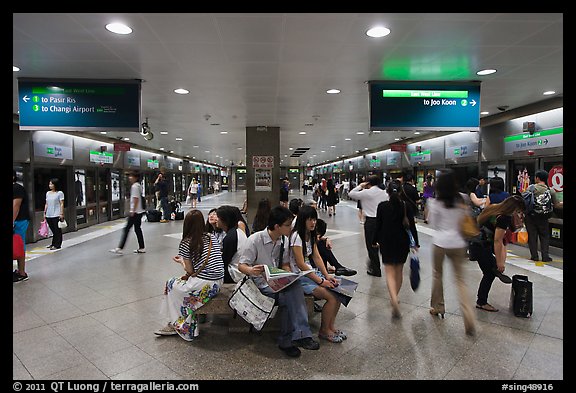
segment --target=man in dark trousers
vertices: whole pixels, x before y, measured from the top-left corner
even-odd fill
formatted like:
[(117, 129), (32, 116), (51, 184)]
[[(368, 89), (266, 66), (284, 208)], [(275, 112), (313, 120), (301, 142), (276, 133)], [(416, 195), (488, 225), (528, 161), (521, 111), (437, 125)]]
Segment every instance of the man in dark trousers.
[(349, 197), (360, 202), (366, 219), (364, 225), (365, 243), (369, 258), (367, 274), (372, 276), (381, 277), (381, 272), (380, 259), (378, 249), (372, 246), (373, 242), (373, 237), (376, 233), (377, 221), (376, 216), (378, 204), (389, 199), (388, 193), (379, 187), (380, 179), (377, 175), (372, 175), (368, 177), (368, 181), (362, 183), (349, 192)]
[(162, 172), (158, 174), (158, 176), (154, 184), (159, 192), (159, 196), (162, 210), (163, 214), (163, 219), (159, 221), (162, 223), (166, 223), (170, 221), (170, 214), (171, 212), (169, 208), (168, 201), (168, 183), (164, 176)]

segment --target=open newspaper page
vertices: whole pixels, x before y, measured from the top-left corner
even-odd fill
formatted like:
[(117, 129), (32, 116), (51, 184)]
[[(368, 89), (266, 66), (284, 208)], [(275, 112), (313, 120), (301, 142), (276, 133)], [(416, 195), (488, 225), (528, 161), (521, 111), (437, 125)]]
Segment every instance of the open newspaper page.
[(290, 285), (301, 277), (313, 271), (313, 269), (297, 273), (289, 272), (280, 268), (272, 267), (265, 265), (264, 266), (265, 279), (272, 290), (275, 293), (280, 291)]
[(339, 281), (339, 285), (333, 288), (329, 288), (329, 290), (333, 291), (339, 301), (346, 307), (354, 295), (355, 292), (358, 285), (358, 283), (342, 277), (336, 279)]

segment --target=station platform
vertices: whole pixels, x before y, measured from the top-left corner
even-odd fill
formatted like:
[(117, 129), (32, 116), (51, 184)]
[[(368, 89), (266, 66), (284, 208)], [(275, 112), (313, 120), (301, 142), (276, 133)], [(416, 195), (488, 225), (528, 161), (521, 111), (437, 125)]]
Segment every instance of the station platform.
[[(177, 253), (183, 221), (164, 223), (142, 223), (147, 253), (133, 254), (138, 244), (132, 229), (122, 256), (107, 252), (117, 246), (125, 220), (116, 220), (65, 234), (62, 249), (49, 251), (50, 238), (27, 245), (27, 280), (13, 284), (13, 380), (313, 380), (494, 380), (505, 381), (564, 380), (563, 297), (563, 256), (552, 254), (553, 263), (534, 263), (525, 247), (510, 246), (505, 274), (526, 274), (534, 285), (534, 312), (531, 318), (515, 317), (509, 308), (510, 286), (495, 279), (488, 299), (500, 312), (487, 312), (475, 309), (478, 321), (476, 336), (466, 336), (450, 264), (444, 264), (445, 320), (428, 313), (431, 291), (431, 229), (421, 221), (417, 225), (420, 239), (421, 285), (415, 292), (409, 286), (409, 263), (404, 267), (404, 282), (399, 296), (402, 318), (392, 319), (385, 277), (367, 276), (363, 228), (358, 218), (355, 201), (340, 200), (333, 217), (319, 209), (319, 216), (328, 223), (327, 236), (332, 239), (334, 254), (343, 265), (358, 271), (351, 279), (359, 283), (355, 296), (347, 307), (341, 307), (336, 322), (337, 327), (347, 332), (348, 339), (338, 345), (322, 340), (318, 351), (303, 351), (299, 359), (288, 358), (277, 348), (275, 331), (228, 333), (226, 318), (214, 316), (200, 326), (200, 337), (188, 343), (178, 336), (160, 337), (152, 333), (164, 324), (159, 312), (165, 281), (172, 276), (181, 274), (181, 267), (170, 259)], [(204, 197), (198, 206), (206, 218), (209, 209), (225, 204), (242, 206), (246, 192), (222, 192)], [(477, 263), (466, 261), (465, 270), (470, 298), (473, 302), (482, 275)], [(310, 317), (311, 330), (317, 335), (320, 323), (320, 312)], [(290, 198), (312, 198), (291, 192)]]

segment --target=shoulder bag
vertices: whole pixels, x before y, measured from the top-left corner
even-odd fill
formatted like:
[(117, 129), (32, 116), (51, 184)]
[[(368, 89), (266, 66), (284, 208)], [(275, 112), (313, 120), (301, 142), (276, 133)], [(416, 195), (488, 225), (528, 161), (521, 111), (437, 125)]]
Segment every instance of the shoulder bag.
[(275, 302), (275, 298), (264, 295), (256, 285), (252, 279), (246, 275), (241, 281), (237, 283), (234, 291), (229, 299), (228, 304), (235, 312), (234, 318), (238, 314), (247, 322), (253, 326), (256, 330), (260, 331), (266, 322), (273, 314)]
[(464, 213), (460, 223), (460, 231), (462, 235), (465, 240), (469, 240), (479, 235), (480, 231), (477, 224), (475, 219), (470, 215), (467, 208), (463, 207), (462, 209)]
[(210, 254), (212, 245), (212, 240), (210, 236), (209, 238), (209, 243), (208, 248), (207, 255), (204, 262), (200, 267), (198, 270), (194, 270), (193, 264), (191, 267), (192, 267), (192, 273), (185, 272), (187, 273), (181, 277), (182, 280), (186, 280), (191, 277), (195, 277), (205, 268), (209, 261)]

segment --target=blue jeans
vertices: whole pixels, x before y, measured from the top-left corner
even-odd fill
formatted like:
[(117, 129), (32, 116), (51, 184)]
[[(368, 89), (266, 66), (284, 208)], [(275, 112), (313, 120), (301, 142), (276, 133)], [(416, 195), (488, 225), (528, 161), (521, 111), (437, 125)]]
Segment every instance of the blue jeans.
[(169, 207), (168, 201), (168, 197), (167, 196), (165, 197), (160, 197), (160, 201), (163, 214), (163, 219), (166, 220), (170, 220), (170, 215), (171, 211)]
[(292, 341), (312, 336), (308, 321), (308, 314), (302, 286), (295, 283), (276, 294), (268, 287), (259, 290), (268, 297), (277, 297), (281, 319), (281, 331), (278, 339), (278, 343), (280, 347), (284, 348), (292, 346)]

